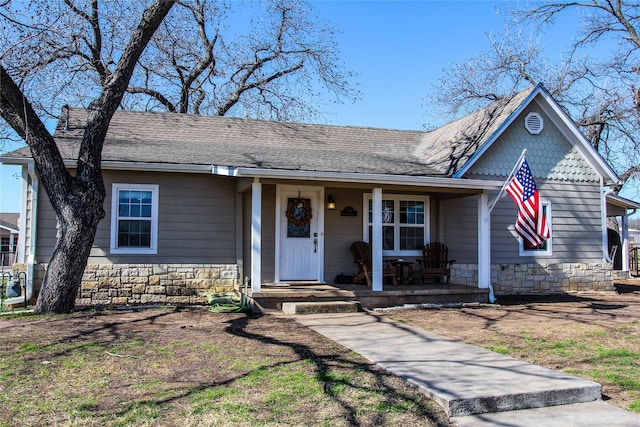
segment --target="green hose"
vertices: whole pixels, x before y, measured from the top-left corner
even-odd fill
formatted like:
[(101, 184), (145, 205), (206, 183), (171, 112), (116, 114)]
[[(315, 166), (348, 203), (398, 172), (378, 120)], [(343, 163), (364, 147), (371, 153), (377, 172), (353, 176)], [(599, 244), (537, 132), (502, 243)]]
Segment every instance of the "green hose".
[(244, 312), (247, 308), (247, 299), (248, 279), (245, 279), (244, 284), (244, 292), (239, 296), (234, 292), (218, 294), (212, 294), (207, 297), (210, 305), (209, 311), (216, 313), (235, 313)]

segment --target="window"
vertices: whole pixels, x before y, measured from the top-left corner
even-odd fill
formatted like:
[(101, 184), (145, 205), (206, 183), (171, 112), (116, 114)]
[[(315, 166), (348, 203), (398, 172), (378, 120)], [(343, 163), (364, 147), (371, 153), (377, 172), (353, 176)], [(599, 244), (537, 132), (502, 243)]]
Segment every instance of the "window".
[(541, 201), (543, 212), (546, 217), (547, 223), (549, 227), (551, 237), (539, 245), (535, 247), (531, 248), (525, 247), (523, 240), (521, 237), (518, 238), (519, 242), (519, 250), (520, 256), (553, 256), (552, 247), (552, 241), (553, 237), (552, 230), (552, 221), (551, 202), (547, 201)]
[[(429, 210), (429, 198), (422, 196), (394, 195), (384, 194), (382, 202), (382, 227), (383, 255), (387, 256), (398, 255), (421, 255), (424, 244), (429, 240), (428, 214)], [(366, 226), (364, 230), (364, 240), (369, 242), (372, 231), (372, 221), (373, 215), (371, 194), (366, 194), (365, 199), (365, 205), (368, 213)]]
[(14, 252), (15, 248), (15, 240), (14, 243), (14, 247), (11, 247), (11, 238), (9, 237), (2, 237), (0, 243), (0, 252)]
[(112, 189), (111, 240), (111, 253), (130, 254), (157, 254), (158, 185), (113, 184)]

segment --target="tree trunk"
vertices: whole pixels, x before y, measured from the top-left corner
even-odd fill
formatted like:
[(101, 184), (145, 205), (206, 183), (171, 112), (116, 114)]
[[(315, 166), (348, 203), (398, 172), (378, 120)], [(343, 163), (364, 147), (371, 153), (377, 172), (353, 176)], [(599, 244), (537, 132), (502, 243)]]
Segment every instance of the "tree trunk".
[(103, 202), (105, 198), (105, 193), (102, 178), (98, 177), (89, 190), (75, 191), (73, 196), (66, 199), (58, 216), (60, 231), (53, 254), (47, 268), (35, 309), (36, 314), (53, 313), (70, 313), (74, 308), (75, 302), (92, 246), (99, 221), (104, 217)]
[[(35, 310), (37, 314), (54, 313), (67, 313), (72, 311), (90, 253), (98, 224), (105, 215), (103, 205), (106, 193), (101, 172), (101, 153), (111, 118), (120, 104), (140, 56), (158, 27), (174, 4), (176, 0), (156, 0), (144, 12), (139, 25), (133, 31), (129, 41), (123, 50), (114, 71), (102, 83), (103, 89), (99, 97), (91, 102), (76, 165), (76, 176), (71, 176), (53, 138), (9, 73), (0, 63), (0, 115), (25, 141), (29, 146), (44, 189), (48, 196), (59, 223), (60, 233), (46, 272)], [(97, 13), (98, 3), (94, 2), (92, 6)]]

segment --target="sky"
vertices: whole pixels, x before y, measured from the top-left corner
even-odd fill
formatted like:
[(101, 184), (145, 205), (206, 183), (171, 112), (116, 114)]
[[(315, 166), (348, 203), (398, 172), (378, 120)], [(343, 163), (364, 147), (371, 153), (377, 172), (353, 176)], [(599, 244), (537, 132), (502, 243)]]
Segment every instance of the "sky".
[[(345, 67), (357, 73), (356, 81), (362, 94), (361, 100), (356, 103), (330, 105), (331, 113), (320, 119), (321, 123), (401, 129), (422, 129), (436, 120), (425, 109), (423, 104), (429, 92), (451, 63), (469, 58), (489, 48), (488, 33), (504, 33), (508, 17), (505, 10), (513, 1), (311, 1), (318, 18), (329, 20), (338, 30), (337, 41)], [(578, 25), (578, 20), (569, 16), (539, 36), (548, 56), (558, 55), (565, 50)], [(14, 177), (16, 169), (0, 164), (0, 212), (19, 212), (19, 200), (20, 180)]]

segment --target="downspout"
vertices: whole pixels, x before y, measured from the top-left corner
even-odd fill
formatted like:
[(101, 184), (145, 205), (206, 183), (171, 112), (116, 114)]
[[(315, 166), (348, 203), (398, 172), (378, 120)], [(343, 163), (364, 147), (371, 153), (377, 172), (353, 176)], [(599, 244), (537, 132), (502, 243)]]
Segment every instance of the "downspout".
[[(25, 286), (25, 296), (13, 298), (5, 300), (5, 304), (8, 305), (18, 304), (24, 301), (28, 301), (33, 297), (34, 279), (34, 267), (36, 247), (37, 216), (38, 208), (38, 194), (39, 180), (36, 172), (34, 163), (30, 162), (28, 165), (28, 176), (31, 180), (31, 214), (29, 220), (31, 226), (30, 229), (31, 233), (30, 235), (28, 255), (24, 258), (27, 265), (27, 276)], [(26, 226), (23, 232), (26, 239)]]
[(606, 199), (607, 195), (612, 194), (614, 191), (611, 189), (605, 190), (603, 186), (603, 189), (601, 203), (602, 233), (602, 244), (603, 258), (608, 264), (613, 262), (609, 256), (608, 245), (607, 222), (607, 218)]

